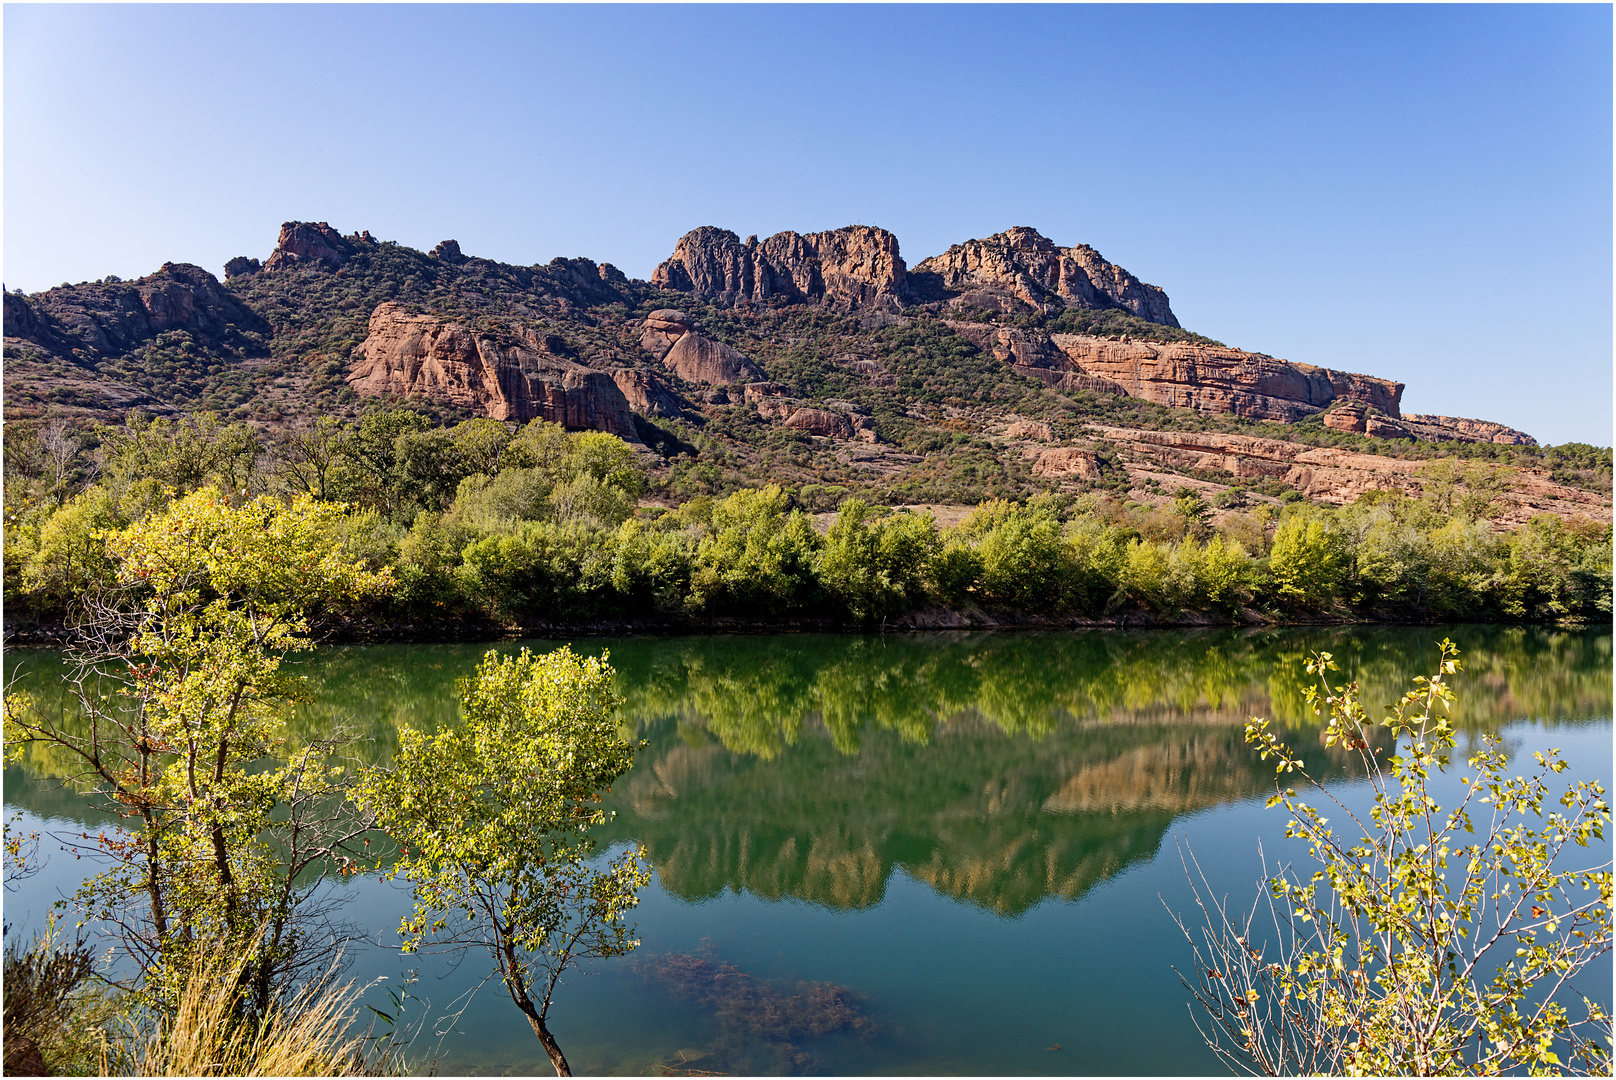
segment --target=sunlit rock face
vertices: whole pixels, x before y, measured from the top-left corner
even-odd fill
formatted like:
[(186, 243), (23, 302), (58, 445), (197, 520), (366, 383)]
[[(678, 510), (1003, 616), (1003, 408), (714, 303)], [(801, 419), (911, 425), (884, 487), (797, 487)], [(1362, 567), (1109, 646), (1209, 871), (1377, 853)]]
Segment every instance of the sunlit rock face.
[(367, 338), (360, 346), (348, 383), (362, 396), (410, 398), (437, 397), (494, 419), (521, 422), (539, 418), (573, 429), (606, 431), (628, 440), (638, 440), (628, 402), (613, 377), (546, 352), (546, 340), (528, 330), (515, 328), (502, 337), (474, 331), (436, 316), (410, 314), (397, 304), (383, 303), (372, 314)]

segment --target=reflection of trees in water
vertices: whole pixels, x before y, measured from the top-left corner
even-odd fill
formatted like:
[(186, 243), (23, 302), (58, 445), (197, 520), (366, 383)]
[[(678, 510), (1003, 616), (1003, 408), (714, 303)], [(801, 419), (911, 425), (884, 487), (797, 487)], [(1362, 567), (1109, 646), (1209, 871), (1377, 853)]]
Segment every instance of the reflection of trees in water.
[[(668, 888), (695, 898), (732, 888), (850, 908), (876, 904), (896, 866), (944, 891), (1002, 912), (1019, 912), (1047, 896), (1072, 897), (1155, 849), (1174, 815), (1268, 789), (1272, 777), (1242, 743), (1243, 724), (1254, 713), (1306, 728), (1316, 724), (1303, 703), (1302, 657), (1314, 649), (1330, 649), (1371, 705), (1393, 701), (1448, 634), (1467, 650), (1456, 719), (1463, 728), (1488, 729), (1526, 716), (1551, 723), (1611, 715), (1611, 632), (1468, 626), (1313, 628), (1237, 631), (1002, 634), (740, 636), (582, 641), (581, 652), (610, 647), (629, 719), (651, 743), (613, 798), (622, 813), (611, 834), (646, 842)], [(292, 731), (308, 738), (341, 721), (359, 726), (371, 761), (390, 759), (401, 723), (427, 729), (456, 722), (454, 681), (470, 673), (488, 645), (352, 646), (321, 651), (301, 664), (318, 702), (295, 713)], [(26, 687), (39, 698), (65, 700), (49, 653), (12, 652), (5, 657), (8, 672), (29, 659)], [(70, 817), (73, 796), (7, 778), (11, 803)], [(1318, 769), (1333, 767), (1324, 749), (1309, 739)], [(51, 774), (57, 763), (29, 759), (29, 772)]]
[[(953, 722), (927, 747), (880, 728), (868, 730), (858, 755), (844, 754), (826, 728), (812, 723), (788, 753), (769, 759), (729, 752), (716, 742), (692, 747), (685, 732), (663, 726), (614, 800), (622, 813), (608, 829), (612, 839), (634, 839), (648, 846), (663, 885), (684, 898), (705, 898), (733, 888), (770, 898), (798, 897), (843, 910), (880, 903), (893, 870), (899, 867), (940, 891), (1006, 914), (1022, 912), (1050, 895), (1071, 899), (1136, 860), (1151, 857), (1177, 813), (1266, 789), (1272, 773), (1244, 749), (1241, 726), (1138, 724), (1112, 728), (1066, 722), (1040, 739), (1007, 735), (995, 725), (974, 719)], [(1309, 764), (1328, 772), (1340, 769), (1321, 747)]]
[[(792, 896), (843, 908), (875, 905), (897, 866), (941, 891), (1004, 913), (1019, 913), (1048, 896), (1073, 898), (1138, 859), (1152, 857), (1174, 816), (1269, 789), (1273, 779), (1242, 741), (1244, 722), (1255, 713), (1315, 727), (1304, 703), (1302, 660), (1312, 649), (1328, 648), (1365, 686), (1365, 700), (1393, 701), (1443, 630), (1431, 628), (1331, 629), (1250, 633), (1017, 635), (872, 638), (706, 639), (666, 643), (649, 679), (622, 663), (629, 711), (651, 744), (618, 800), (624, 811), (613, 832), (648, 844), (664, 885), (687, 898), (711, 896), (729, 888), (773, 898)], [(1582, 634), (1466, 627), (1473, 694), (1461, 695), (1460, 724), (1491, 728), (1524, 716), (1577, 719), (1609, 714), (1609, 634)], [(1306, 755), (1320, 775), (1341, 775), (1351, 758), (1313, 742)]]

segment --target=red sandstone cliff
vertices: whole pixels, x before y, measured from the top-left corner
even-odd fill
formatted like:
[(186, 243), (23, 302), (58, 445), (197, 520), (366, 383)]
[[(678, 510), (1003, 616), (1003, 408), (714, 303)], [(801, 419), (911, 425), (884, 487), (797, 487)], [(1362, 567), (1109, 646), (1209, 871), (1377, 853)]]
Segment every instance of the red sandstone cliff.
[(397, 304), (383, 303), (371, 315), (368, 338), (360, 345), (348, 382), (362, 396), (441, 397), (495, 419), (522, 422), (540, 417), (572, 428), (607, 431), (630, 441), (638, 440), (628, 403), (612, 376), (544, 352), (544, 341), (530, 331), (518, 330), (498, 339), (430, 315), (411, 315)]

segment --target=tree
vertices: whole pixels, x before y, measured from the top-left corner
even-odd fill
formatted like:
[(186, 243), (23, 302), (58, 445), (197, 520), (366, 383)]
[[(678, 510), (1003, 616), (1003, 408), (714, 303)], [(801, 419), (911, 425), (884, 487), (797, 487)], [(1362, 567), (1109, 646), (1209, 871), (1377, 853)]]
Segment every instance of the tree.
[(1347, 567), (1344, 537), (1332, 520), (1315, 512), (1291, 513), (1281, 523), (1276, 531), (1270, 555), (1270, 568), (1280, 599), (1308, 607), (1326, 607), (1340, 591)]
[[(1481, 735), (1458, 804), (1444, 814), (1432, 796), (1431, 780), (1449, 768), (1456, 732), (1445, 714), (1455, 697), (1447, 679), (1460, 670), (1458, 648), (1443, 640), (1436, 675), (1422, 679), (1375, 725), (1360, 702), (1358, 684), (1331, 685), (1326, 673), (1337, 668), (1329, 653), (1317, 653), (1306, 669), (1320, 681), (1305, 694), (1315, 714), (1330, 712), (1323, 741), (1355, 754), (1373, 792), (1372, 810), (1360, 815), (1320, 787), (1339, 819), (1336, 824), (1287, 786), (1268, 800), (1293, 815), (1285, 835), (1303, 840), (1319, 868), (1283, 871), (1268, 881), (1275, 931), (1265, 940), (1253, 910), (1242, 918), (1206, 894), (1204, 877), (1195, 892), (1206, 921), (1199, 944), (1180, 920), (1197, 958), (1194, 977), (1181, 977), (1212, 1020), (1206, 1041), (1229, 1063), (1264, 1074), (1432, 1075), (1526, 1070), (1535, 1075), (1571, 1065), (1609, 1074), (1610, 1019), (1605, 1006), (1583, 997), (1586, 1019), (1573, 1021), (1564, 999), (1575, 975), (1612, 946), (1612, 877), (1608, 862), (1584, 870), (1566, 866), (1575, 848), (1604, 838), (1611, 814), (1600, 783), (1577, 781), (1551, 801), (1548, 778), (1569, 768), (1556, 751), (1535, 754), (1535, 765), (1516, 774), (1498, 737)], [(1261, 719), (1252, 720), (1245, 736), (1278, 771), (1316, 783), (1299, 758)]]
[(70, 654), (70, 687), (78, 715), (54, 716), (22, 698), (6, 698), (6, 750), (88, 787), (129, 824), (90, 840), (113, 864), (86, 884), (79, 899), (88, 914), (118, 926), (123, 946), (156, 996), (170, 1000), (198, 948), (234, 948), (252, 956), (242, 969), (242, 1001), (260, 1015), (307, 964), (327, 958), (330, 950), (309, 935), (323, 914), (313, 899), (320, 867), (337, 860), (363, 829), (338, 796), (342, 773), (328, 763), (339, 736), (294, 747), (287, 735), (288, 708), (308, 696), (302, 680), (280, 672), (284, 654), (310, 648), (307, 615), (312, 608), (377, 593), (391, 586), (390, 574), (368, 572), (332, 541), (343, 508), (302, 498), (288, 506), (266, 496), (235, 508), (213, 488), (202, 488), (154, 516), (104, 538), (112, 578), (83, 598), (82, 639)]
[(817, 562), (817, 573), (824, 586), (845, 604), (855, 619), (871, 619), (899, 613), (924, 600), (926, 575), (940, 546), (935, 520), (929, 515), (899, 514), (871, 522), (871, 507), (860, 499), (846, 499), (827, 534)]
[(599, 869), (589, 863), (596, 844), (589, 830), (608, 819), (599, 806), (603, 790), (630, 768), (638, 744), (624, 741), (617, 727), (614, 674), (605, 657), (584, 659), (564, 648), (545, 655), (485, 656), (473, 677), (459, 683), (463, 723), (433, 735), (402, 727), (393, 770), (369, 772), (355, 794), (400, 847), (400, 856), (387, 871), (413, 883), (416, 910), (401, 926), (407, 952), (433, 942), (445, 948), (487, 949), (513, 1003), (525, 1015), (559, 1075), (571, 1075), (569, 1066), (546, 1021), (560, 975), (581, 960), (626, 954), (638, 944), (626, 919), (648, 878), (639, 849), (629, 850)]

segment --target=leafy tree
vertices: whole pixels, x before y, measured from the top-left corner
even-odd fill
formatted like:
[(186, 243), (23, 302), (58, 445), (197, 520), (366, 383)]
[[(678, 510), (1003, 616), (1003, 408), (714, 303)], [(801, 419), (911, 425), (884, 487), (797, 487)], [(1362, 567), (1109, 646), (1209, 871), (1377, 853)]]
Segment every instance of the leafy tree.
[(351, 433), (338, 417), (324, 416), (309, 424), (281, 432), (272, 449), (281, 466), (281, 475), (287, 487), (321, 501), (328, 499), (328, 485), (333, 477), (333, 471), (339, 467)]
[(280, 672), (283, 654), (308, 648), (307, 611), (387, 589), (391, 576), (367, 571), (331, 542), (341, 508), (302, 498), (289, 507), (265, 496), (235, 508), (209, 487), (174, 502), (165, 512), (106, 537), (106, 553), (116, 569), (115, 582), (87, 600), (86, 635), (74, 652), (70, 684), (78, 716), (65, 717), (8, 697), (4, 729), (8, 753), (53, 758), (60, 773), (88, 786), (128, 823), (128, 834), (103, 833), (90, 841), (112, 860), (112, 868), (90, 879), (79, 897), (89, 914), (119, 926), (124, 947), (159, 998), (171, 993), (203, 941), (252, 955), (242, 974), (242, 1000), (261, 1014), (281, 988), (317, 957), (307, 926), (320, 868), (360, 833), (361, 824), (331, 809), (341, 775), (326, 764), (336, 738), (293, 747), (286, 736), (289, 707), (307, 697), (302, 680)]
[(598, 869), (589, 862), (597, 846), (589, 831), (608, 817), (599, 807), (603, 790), (630, 768), (637, 745), (625, 742), (617, 727), (613, 671), (604, 658), (580, 658), (565, 648), (548, 654), (486, 655), (475, 675), (459, 684), (463, 724), (431, 735), (403, 727), (393, 770), (369, 772), (356, 793), (402, 850), (387, 875), (402, 875), (414, 885), (416, 908), (400, 927), (409, 951), (430, 943), (453, 949), (487, 949), (513, 1003), (525, 1015), (559, 1075), (571, 1075), (569, 1066), (546, 1021), (561, 973), (583, 960), (625, 954), (638, 944), (626, 919), (648, 877), (636, 848)]
[(102, 428), (102, 445), (109, 482), (117, 489), (137, 480), (151, 480), (185, 494), (211, 482), (225, 491), (244, 494), (250, 487), (260, 446), (256, 435), (248, 424), (225, 425), (211, 412), (197, 413), (180, 420), (154, 419), (133, 411), (122, 428)]
[(1321, 514), (1304, 512), (1288, 514), (1276, 531), (1270, 555), (1269, 565), (1280, 599), (1305, 607), (1326, 607), (1341, 591), (1348, 566), (1343, 534), (1330, 519)]
[(820, 541), (805, 514), (798, 510), (787, 511), (787, 496), (777, 484), (756, 490), (742, 490), (712, 504), (710, 527), (699, 543), (691, 583), (692, 605), (704, 610), (772, 614), (802, 606), (815, 583), (813, 568)]
[[(1444, 639), (1436, 675), (1420, 679), (1377, 723), (1366, 713), (1357, 683), (1331, 684), (1327, 673), (1337, 667), (1328, 651), (1308, 661), (1307, 703), (1317, 716), (1328, 710), (1325, 745), (1354, 753), (1374, 795), (1371, 812), (1363, 816), (1320, 787), (1335, 820), (1285, 786), (1267, 801), (1292, 815), (1286, 835), (1303, 840), (1318, 869), (1287, 869), (1269, 881), (1276, 935), (1265, 940), (1253, 910), (1242, 918), (1196, 887), (1206, 923), (1195, 946), (1196, 968), (1185, 984), (1210, 1015), (1209, 1045), (1229, 1063), (1265, 1074), (1440, 1075), (1554, 1071), (1570, 1067), (1608, 1075), (1610, 1019), (1603, 1006), (1584, 998), (1585, 1018), (1574, 1021), (1563, 997), (1577, 973), (1612, 947), (1612, 877), (1608, 862), (1583, 870), (1567, 866), (1574, 849), (1605, 838), (1611, 815), (1602, 784), (1580, 780), (1555, 796), (1548, 781), (1570, 767), (1555, 751), (1535, 753), (1533, 766), (1512, 765), (1500, 738), (1481, 734), (1459, 802), (1445, 813), (1434, 799), (1430, 782), (1449, 768), (1456, 732), (1447, 714), (1456, 699), (1448, 679), (1460, 670), (1458, 649)], [(1278, 771), (1318, 783), (1298, 754), (1262, 720), (1252, 720), (1245, 736)]]
[(815, 571), (827, 590), (840, 599), (854, 617), (862, 620), (894, 614), (916, 605), (924, 598), (926, 577), (940, 545), (935, 522), (929, 515), (899, 514), (873, 521), (871, 507), (860, 499), (845, 500), (825, 538)]

